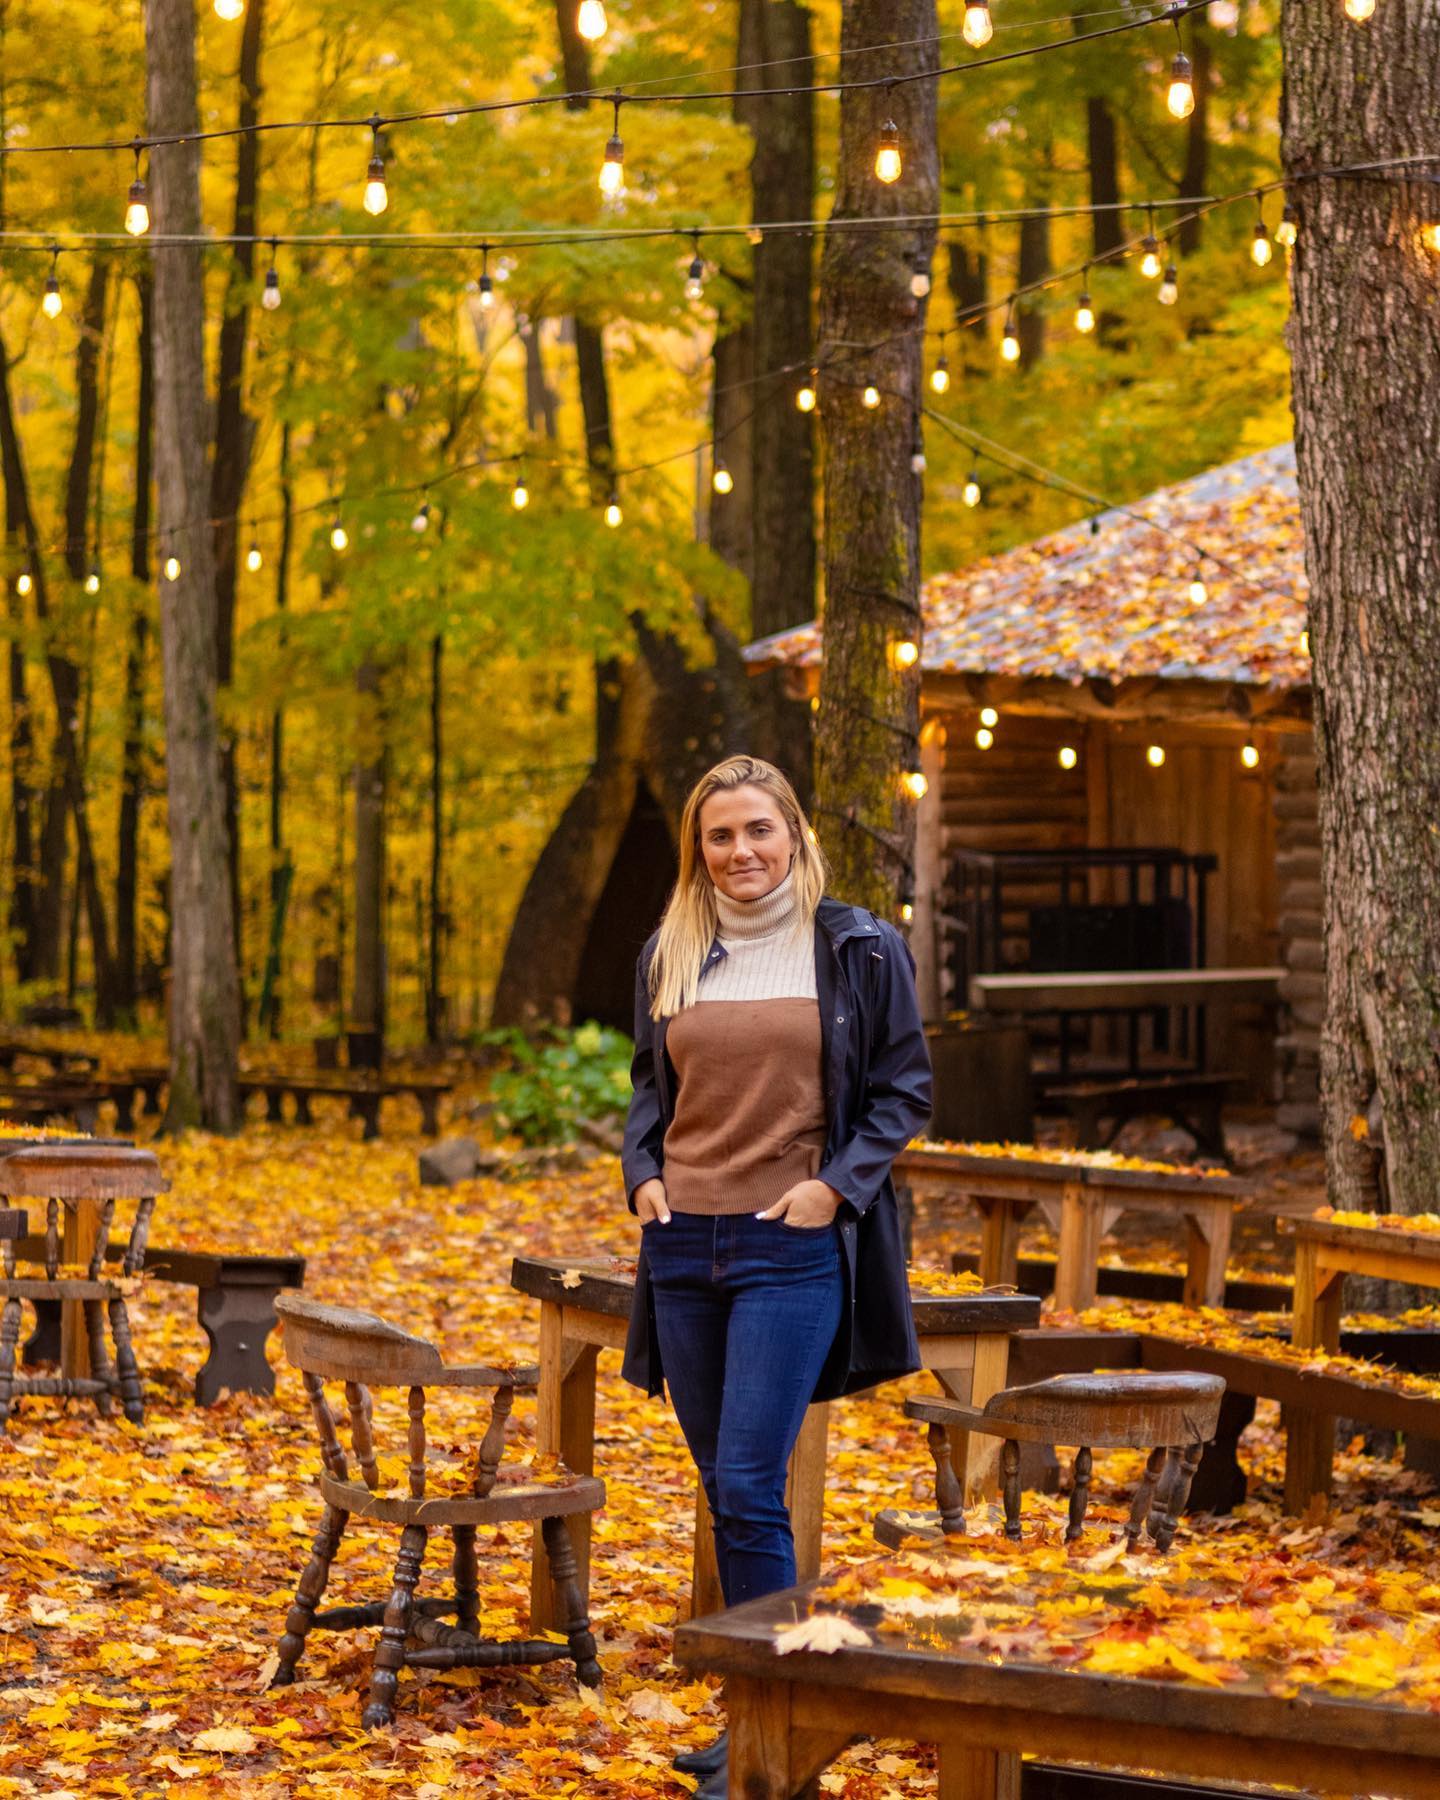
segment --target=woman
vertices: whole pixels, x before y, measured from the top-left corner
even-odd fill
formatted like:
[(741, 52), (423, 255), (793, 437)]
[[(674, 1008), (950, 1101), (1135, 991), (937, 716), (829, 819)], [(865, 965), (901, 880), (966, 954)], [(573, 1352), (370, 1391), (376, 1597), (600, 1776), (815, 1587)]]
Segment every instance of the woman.
[[(679, 875), (660, 924), (638, 960), (633, 1088), (622, 1160), (630, 1208), (641, 1220), (642, 1242), (624, 1374), (639, 1387), (669, 1394), (710, 1504), (721, 1588), (728, 1607), (793, 1585), (797, 1574), (785, 1490), (786, 1467), (808, 1405), (915, 1370), (919, 1364), (890, 1164), (930, 1115), (931, 1073), (907, 944), (891, 924), (824, 896), (825, 866), (788, 779), (770, 763), (740, 755), (711, 768), (689, 796), (681, 822)], [(725, 1795), (724, 1736), (712, 1748), (677, 1759), (677, 1766), (709, 1776), (700, 1799)]]

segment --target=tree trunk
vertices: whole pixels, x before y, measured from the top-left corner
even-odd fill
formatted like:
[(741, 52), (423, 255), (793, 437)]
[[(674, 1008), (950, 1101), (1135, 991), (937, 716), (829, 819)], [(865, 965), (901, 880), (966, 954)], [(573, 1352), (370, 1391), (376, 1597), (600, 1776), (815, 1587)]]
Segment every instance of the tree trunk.
[(709, 468), (702, 471), (708, 543), (719, 557), (753, 584), (754, 564), (753, 412), (755, 405), (753, 335), (748, 321), (716, 337), (712, 349), (712, 431), (716, 467), (723, 463), (734, 485), (727, 495), (715, 491)]
[[(1187, 126), (1186, 158), (1179, 190), (1181, 198), (1194, 199), (1205, 193), (1208, 179), (1210, 90), (1212, 85), (1212, 48), (1203, 11), (1190, 14), (1192, 74), (1195, 104)], [(1204, 219), (1198, 215), (1182, 219), (1178, 231), (1178, 245), (1182, 255), (1190, 255), (1201, 248)]]
[[(133, 600), (126, 652), (123, 711), (124, 729), (121, 762), (121, 790), (117, 835), (116, 884), (116, 1002), (119, 1015), (133, 1019), (138, 999), (136, 912), (139, 853), (139, 819), (146, 783), (143, 734), (145, 685), (149, 648), (150, 619), (147, 598), (143, 592)], [(136, 282), (140, 312), (138, 339), (138, 384), (135, 447), (134, 499), (131, 546), (131, 575), (145, 589), (151, 581), (150, 549), (154, 395), (153, 322), (153, 292), (150, 271), (143, 269)]]
[(1090, 201), (1098, 210), (1092, 214), (1092, 235), (1093, 253), (1097, 259), (1119, 249), (1125, 238), (1124, 219), (1118, 208), (1121, 196), (1117, 134), (1114, 116), (1105, 98), (1091, 95), (1086, 103)]
[(1420, 227), (1436, 223), (1435, 188), (1422, 179), (1302, 179), (1313, 169), (1433, 154), (1440, 137), (1440, 103), (1432, 73), (1440, 64), (1440, 13), (1430, 0), (1386, 0), (1363, 27), (1348, 21), (1342, 9), (1285, 0), (1282, 21), (1286, 76), (1283, 111), (1283, 164), (1299, 216), (1289, 334), (1313, 655), (1326, 970), (1326, 1011), (1321, 1046), (1321, 1103), (1330, 1201), (1338, 1208), (1387, 1206), (1398, 1214), (1440, 1209), (1440, 746), (1434, 675), (1440, 663), (1440, 518), (1435, 481), (1440, 458), (1440, 313), (1433, 302), (1440, 254), (1425, 244)]
[(430, 855), (428, 923), (428, 950), (425, 983), (426, 1042), (433, 1046), (440, 1044), (444, 1031), (441, 986), (443, 911), (443, 635), (436, 633), (431, 646), (430, 730), (431, 734)]
[[(831, 862), (837, 896), (890, 915), (913, 879), (914, 803), (901, 789), (901, 769), (918, 766), (919, 663), (899, 671), (891, 665), (890, 646), (901, 640), (920, 641), (919, 571), (921, 479), (910, 469), (920, 430), (924, 301), (911, 296), (909, 279), (917, 254), (933, 255), (934, 227), (896, 226), (891, 230), (827, 231), (821, 269), (821, 414), (826, 443), (824, 508), (825, 644), (816, 756), (817, 828)], [(854, 89), (842, 94), (836, 197), (832, 218), (933, 215), (939, 193), (935, 82), (918, 80), (892, 89)], [(841, 80), (853, 80), (936, 68), (936, 0), (843, 0)], [(875, 145), (887, 114), (899, 125), (904, 172), (888, 187), (874, 176)], [(862, 405), (862, 387), (873, 379), (882, 400), (873, 410)], [(877, 345), (862, 359), (845, 346)], [(904, 48), (870, 51), (867, 46), (893, 43)]]
[[(1051, 272), (1051, 233), (1048, 213), (1039, 213), (1021, 220), (1018, 265), (1018, 284), (1022, 289), (1044, 280)], [(1020, 303), (1018, 321), (1021, 369), (1029, 369), (1043, 357), (1045, 346), (1045, 298), (1043, 291)], [(1038, 209), (1048, 207), (1051, 198), (1048, 169), (1032, 188), (1030, 204)]]
[(557, 433), (557, 404), (555, 392), (548, 383), (544, 363), (541, 319), (518, 314), (517, 325), (525, 350), (525, 396), (528, 434), (542, 433), (548, 441), (553, 441)]
[[(181, 560), (180, 577), (162, 584), (160, 626), (164, 679), (168, 822), (171, 854), (170, 1081), (165, 1130), (199, 1126), (230, 1132), (241, 1124), (236, 1068), (240, 1021), (223, 786), (217, 723), (216, 590), (212, 539), (193, 501), (207, 492), (205, 449), (208, 435), (203, 336), (204, 297), (201, 255), (198, 247), (169, 245), (154, 252), (155, 443), (159, 517), (166, 548)], [(192, 133), (197, 129), (193, 0), (145, 0), (149, 130), (155, 134)], [(156, 235), (198, 237), (201, 227), (198, 147), (193, 141), (158, 146), (149, 159)]]
[(986, 374), (991, 373), (992, 357), (987, 346), (987, 313), (989, 289), (989, 260), (984, 248), (977, 247), (972, 253), (963, 239), (957, 236), (948, 245), (947, 280), (955, 312), (959, 320), (958, 333), (961, 368), (967, 373)]
[[(814, 355), (812, 316), (813, 252), (808, 233), (767, 234), (755, 248), (751, 356), (758, 379), (743, 401), (751, 412), (752, 539), (747, 568), (752, 584), (751, 635), (765, 636), (813, 618), (816, 608), (816, 567), (813, 420), (794, 405), (793, 395)], [(814, 98), (805, 92), (735, 103), (736, 117), (753, 132), (752, 215), (757, 224), (808, 218), (814, 213)], [(739, 64), (774, 64), (752, 70), (739, 85), (805, 89), (813, 79), (809, 7), (794, 0), (740, 0)], [(748, 706), (754, 718), (753, 750), (787, 770), (806, 804), (813, 784), (809, 704), (788, 695), (783, 671), (775, 670), (749, 680)]]
[(354, 948), (351, 1031), (360, 1034), (359, 1054), (353, 1035), (351, 1061), (378, 1068), (383, 1060), (386, 1002), (385, 914), (386, 866), (385, 826), (387, 766), (380, 672), (376, 664), (367, 658), (356, 673), (356, 688), (363, 701), (358, 726), (362, 746), (355, 765)]

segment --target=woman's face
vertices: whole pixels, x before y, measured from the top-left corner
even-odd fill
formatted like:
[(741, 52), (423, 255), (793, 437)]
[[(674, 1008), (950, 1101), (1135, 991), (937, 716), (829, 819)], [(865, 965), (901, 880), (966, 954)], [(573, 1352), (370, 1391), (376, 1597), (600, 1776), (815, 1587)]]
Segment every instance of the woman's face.
[(701, 806), (699, 825), (700, 842), (710, 880), (720, 892), (737, 901), (755, 900), (768, 894), (782, 882), (788, 873), (794, 849), (786, 823), (771, 796), (761, 787), (746, 785), (712, 794)]

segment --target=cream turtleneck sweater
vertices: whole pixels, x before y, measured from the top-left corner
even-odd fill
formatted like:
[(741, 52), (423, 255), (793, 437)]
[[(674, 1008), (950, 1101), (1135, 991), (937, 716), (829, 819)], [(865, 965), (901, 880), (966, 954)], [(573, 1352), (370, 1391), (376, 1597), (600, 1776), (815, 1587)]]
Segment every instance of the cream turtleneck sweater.
[(737, 902), (716, 891), (720, 944), (725, 953), (703, 973), (696, 1004), (679, 1012), (670, 1023), (665, 1047), (678, 1076), (675, 1116), (665, 1136), (663, 1173), (671, 1211), (718, 1215), (763, 1211), (821, 1166), (826, 1130), (813, 930), (800, 928), (792, 876), (755, 901)]

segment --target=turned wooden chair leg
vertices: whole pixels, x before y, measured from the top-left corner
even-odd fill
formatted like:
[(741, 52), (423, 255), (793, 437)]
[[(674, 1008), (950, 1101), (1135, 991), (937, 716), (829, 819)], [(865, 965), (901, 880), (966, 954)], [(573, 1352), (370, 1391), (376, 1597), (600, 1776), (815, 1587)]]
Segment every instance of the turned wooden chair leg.
[(1072, 1489), (1069, 1504), (1069, 1513), (1065, 1537), (1067, 1542), (1074, 1541), (1082, 1535), (1089, 1497), (1093, 1459), (1090, 1447), (1080, 1446), (1077, 1451), (1072, 1473)]
[(456, 1625), (459, 1630), (475, 1636), (478, 1632), (478, 1563), (476, 1549), (476, 1528), (472, 1525), (455, 1525), (451, 1528), (454, 1543), (453, 1560), (453, 1574), (457, 1613)]
[(579, 1681), (590, 1688), (601, 1685), (602, 1674), (596, 1655), (596, 1641), (591, 1631), (587, 1608), (580, 1588), (574, 1552), (565, 1519), (544, 1518), (541, 1523), (542, 1537), (553, 1585), (557, 1620), (568, 1641)]
[(13, 1297), (8, 1299), (0, 1313), (0, 1426), (4, 1425), (11, 1410), (16, 1356), (21, 1320), (21, 1301)]
[(951, 1446), (948, 1431), (944, 1425), (932, 1422), (928, 1427), (927, 1440), (935, 1471), (935, 1490), (942, 1531), (947, 1535), (966, 1535), (962, 1487), (954, 1471)]
[(138, 1366), (131, 1341), (127, 1309), (123, 1298), (117, 1297), (107, 1302), (111, 1333), (114, 1343), (118, 1385), (125, 1417), (134, 1424), (144, 1424), (144, 1405)]
[(1150, 1453), (1141, 1482), (1135, 1493), (1125, 1531), (1128, 1549), (1134, 1549), (1151, 1510), (1159, 1477), (1168, 1453), (1164, 1446), (1156, 1446)]
[(1187, 1503), (1194, 1477), (1203, 1453), (1203, 1444), (1196, 1442), (1185, 1447), (1183, 1452), (1171, 1451), (1175, 1461), (1152, 1531), (1156, 1546), (1163, 1553), (1169, 1550)]
[(380, 1641), (377, 1647), (368, 1703), (362, 1715), (362, 1725), (367, 1729), (383, 1728), (392, 1723), (399, 1671), (404, 1665), (406, 1645), (427, 1537), (426, 1527), (411, 1523), (402, 1532), (392, 1594), (386, 1606)]
[[(116, 1374), (110, 1358), (105, 1336), (105, 1304), (99, 1300), (83, 1301), (92, 1376), (96, 1379), (107, 1382), (113, 1390), (116, 1383)], [(102, 1416), (109, 1417), (113, 1412), (113, 1392), (107, 1391), (95, 1395), (97, 1407)]]
[(279, 1663), (271, 1685), (282, 1686), (291, 1683), (317, 1608), (327, 1585), (331, 1568), (349, 1517), (348, 1513), (326, 1505), (313, 1543), (311, 1557), (298, 1582), (296, 1596), (287, 1616), (286, 1626), (278, 1647)]
[(1001, 1456), (1003, 1502), (1005, 1522), (1004, 1528), (1005, 1536), (1012, 1541), (1018, 1541), (1021, 1536), (1020, 1507), (1020, 1450), (1018, 1441), (1006, 1438), (1003, 1442)]

